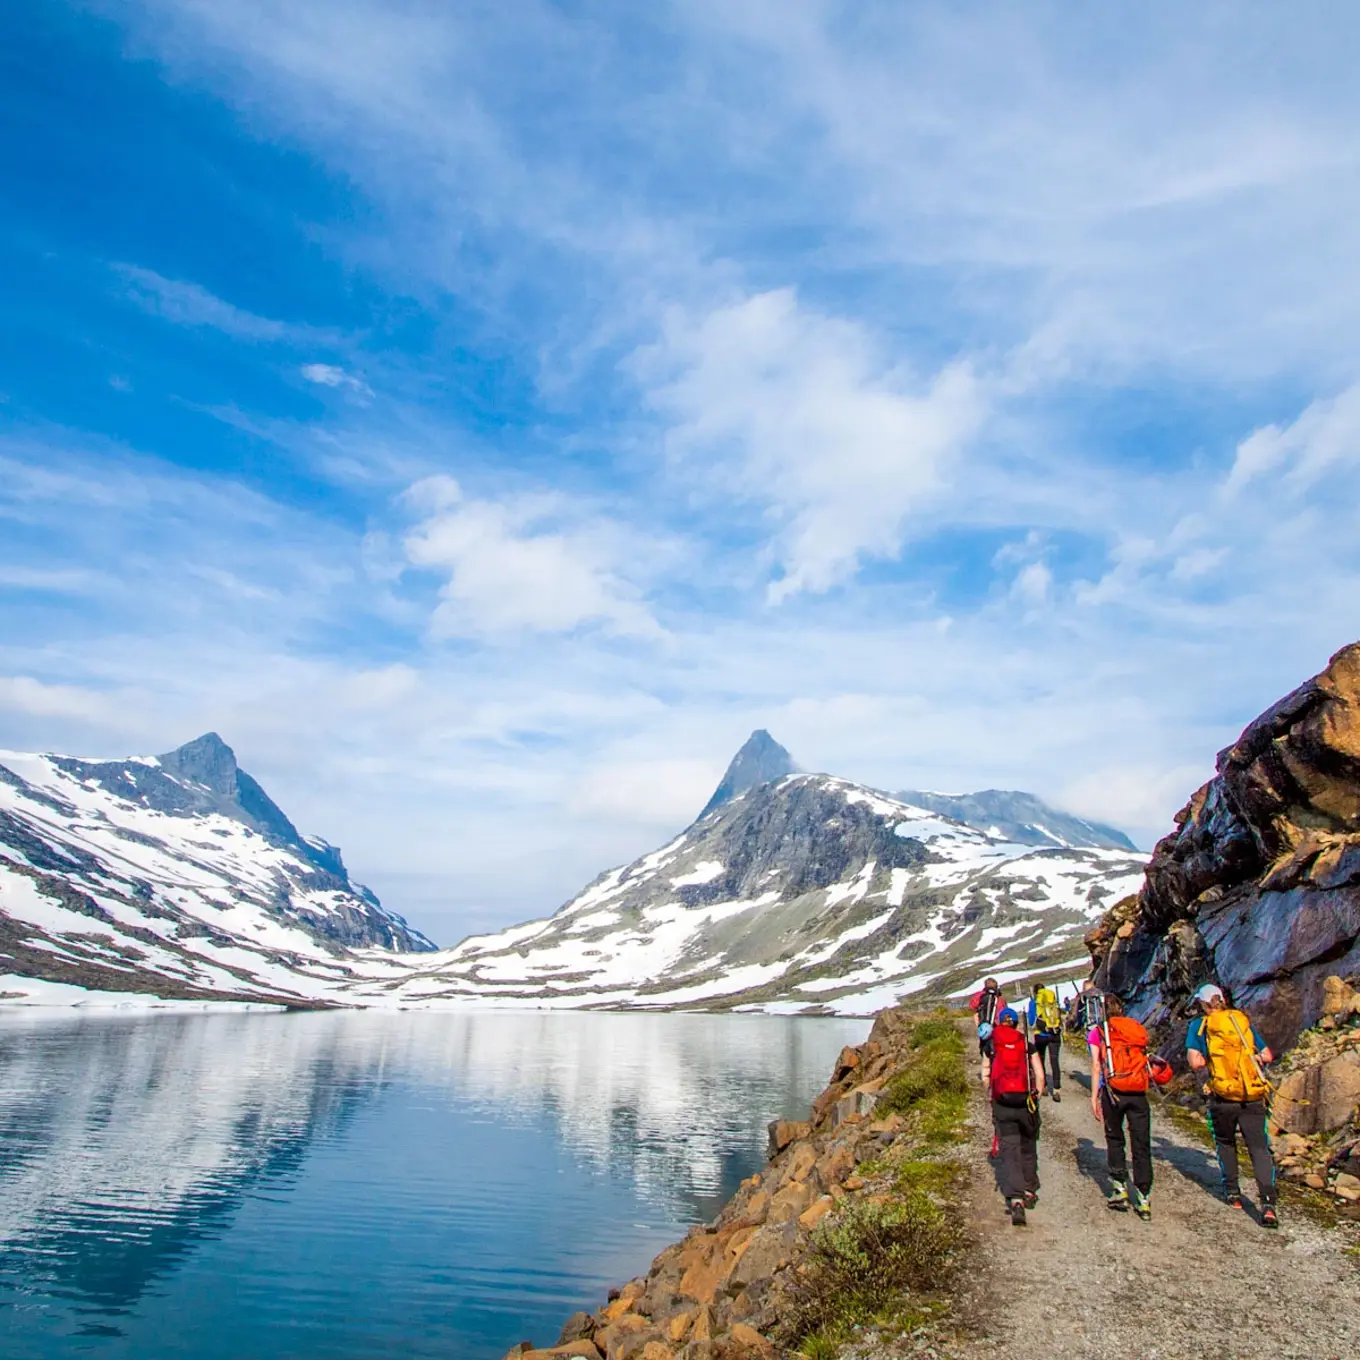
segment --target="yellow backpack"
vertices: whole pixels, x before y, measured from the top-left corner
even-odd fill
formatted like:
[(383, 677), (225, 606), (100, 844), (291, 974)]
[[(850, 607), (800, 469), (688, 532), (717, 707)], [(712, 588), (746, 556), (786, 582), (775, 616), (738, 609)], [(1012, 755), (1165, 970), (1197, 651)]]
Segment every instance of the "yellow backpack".
[(1035, 1006), (1038, 1028), (1046, 1032), (1060, 1032), (1062, 1017), (1055, 990), (1048, 987), (1041, 987), (1035, 995)]
[(1241, 1010), (1227, 1009), (1210, 1013), (1204, 1021), (1204, 1031), (1207, 1042), (1209, 1070), (1212, 1092), (1219, 1098), (1235, 1102), (1248, 1102), (1262, 1099), (1271, 1091), (1255, 1058), (1255, 1049), (1248, 1017)]

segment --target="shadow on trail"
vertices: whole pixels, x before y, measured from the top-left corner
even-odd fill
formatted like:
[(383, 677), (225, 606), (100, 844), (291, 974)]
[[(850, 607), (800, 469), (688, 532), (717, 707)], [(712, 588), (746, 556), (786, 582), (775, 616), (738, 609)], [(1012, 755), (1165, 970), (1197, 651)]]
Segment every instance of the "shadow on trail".
[(1107, 1155), (1103, 1144), (1097, 1145), (1091, 1138), (1083, 1137), (1078, 1139), (1073, 1151), (1074, 1162), (1078, 1173), (1098, 1186), (1102, 1195), (1108, 1195), (1112, 1187), (1112, 1182), (1108, 1174)]
[(1154, 1161), (1164, 1161), (1187, 1179), (1194, 1182), (1217, 1197), (1221, 1186), (1221, 1174), (1216, 1158), (1203, 1148), (1175, 1143), (1163, 1135), (1155, 1135), (1152, 1140)]

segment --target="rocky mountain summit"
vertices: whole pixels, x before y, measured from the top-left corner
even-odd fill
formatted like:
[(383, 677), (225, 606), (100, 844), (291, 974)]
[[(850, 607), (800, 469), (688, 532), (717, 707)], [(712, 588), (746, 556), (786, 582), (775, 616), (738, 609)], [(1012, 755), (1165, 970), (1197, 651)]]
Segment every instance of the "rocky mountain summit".
[(429, 951), (435, 947), (348, 876), (338, 848), (302, 836), (216, 734), (210, 733), (162, 756), (112, 761), (0, 752), (0, 972), (99, 989), (198, 999), (248, 997), (290, 1001), (321, 999), (354, 974), (354, 951)]
[(791, 1012), (868, 1014), (906, 993), (946, 993), (972, 984), (981, 970), (1015, 978), (1041, 968), (1073, 974), (1084, 970), (1082, 935), (1112, 902), (1138, 889), (1144, 861), (1136, 852), (1099, 847), (1036, 848), (832, 776), (792, 772), (789, 754), (765, 732), (756, 732), (740, 752), (697, 822), (661, 849), (601, 876), (550, 918), (473, 939), (428, 960), (398, 989), (407, 1005), (488, 998), (504, 1004), (646, 1008), (756, 1008)]
[(734, 757), (709, 801), (700, 814), (700, 820), (748, 790), (761, 784), (772, 783), (786, 776), (797, 772), (797, 767), (789, 752), (763, 728), (753, 732)]
[(1274, 1048), (1284, 1048), (1321, 1017), (1326, 978), (1360, 974), (1360, 642), (1338, 651), (1325, 670), (1261, 714), (1217, 759), (1217, 772), (1176, 816), (1176, 829), (1157, 843), (1139, 896), (1114, 911), (1089, 938), (1099, 981), (1130, 999), (1136, 1015), (1159, 1027), (1183, 1019), (1191, 990), (1205, 979), (1220, 982), (1248, 1010)]

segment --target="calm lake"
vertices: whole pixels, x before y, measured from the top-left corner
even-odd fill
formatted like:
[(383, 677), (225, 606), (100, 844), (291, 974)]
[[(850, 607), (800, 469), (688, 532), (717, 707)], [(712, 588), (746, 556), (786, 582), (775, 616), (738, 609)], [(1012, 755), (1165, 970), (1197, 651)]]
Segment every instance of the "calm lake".
[(843, 1044), (863, 1040), (870, 1022), (752, 1016), (533, 1013), (152, 1015), (134, 1018), (0, 1012), (0, 1353), (8, 1360), (86, 1355), (144, 1360), (364, 1360), (388, 1356), (496, 1360), (520, 1338), (550, 1345), (568, 1313), (595, 1305), (692, 1223), (709, 1219), (742, 1178), (763, 1165), (766, 1121), (804, 1115)]

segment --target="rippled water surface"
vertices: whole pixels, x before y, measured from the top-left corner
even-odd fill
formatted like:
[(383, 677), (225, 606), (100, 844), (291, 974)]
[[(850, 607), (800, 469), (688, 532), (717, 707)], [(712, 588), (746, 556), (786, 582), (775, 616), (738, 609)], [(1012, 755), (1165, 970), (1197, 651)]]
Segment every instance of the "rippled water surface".
[(146, 1016), (135, 1018), (0, 1014), (0, 1354), (7, 1360), (88, 1355), (143, 1360), (360, 1360), (388, 1356), (497, 1360), (518, 1339), (551, 1343), (564, 1316), (638, 1271), (689, 1224), (711, 1217), (739, 1180), (762, 1164), (765, 1122), (777, 1116), (802, 1117), (842, 1044), (863, 1038), (868, 1022), (742, 1016), (466, 1013)]

